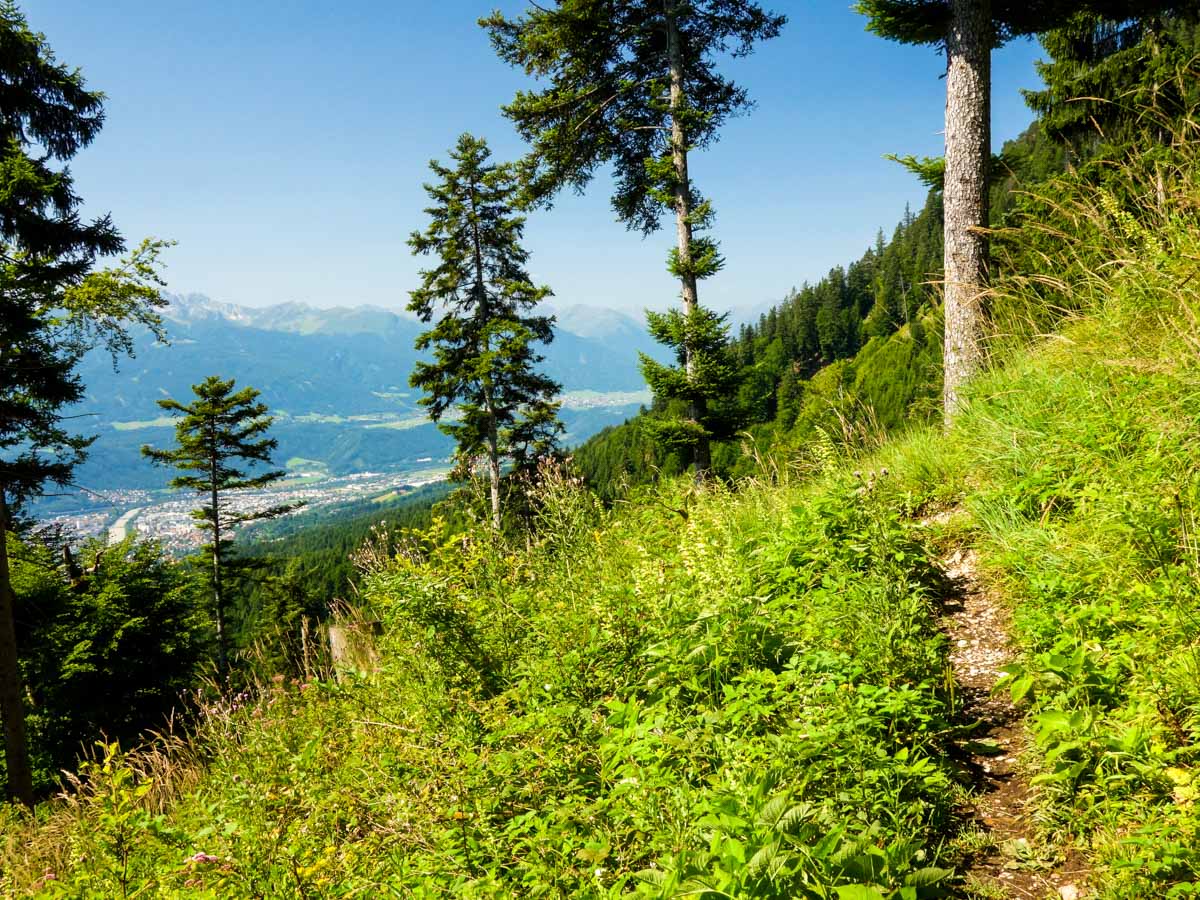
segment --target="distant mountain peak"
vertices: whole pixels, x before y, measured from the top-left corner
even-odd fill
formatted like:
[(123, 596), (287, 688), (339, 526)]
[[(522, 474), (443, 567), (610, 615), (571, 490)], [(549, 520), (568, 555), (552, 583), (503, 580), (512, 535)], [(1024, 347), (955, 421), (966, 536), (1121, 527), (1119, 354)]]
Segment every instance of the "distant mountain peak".
[(191, 293), (185, 295), (165, 294), (170, 304), (163, 314), (170, 320), (185, 323), (220, 320), (262, 330), (298, 334), (372, 334), (389, 335), (399, 330), (408, 331), (413, 320), (409, 317), (381, 307), (364, 304), (351, 307), (345, 306), (323, 308), (296, 301), (290, 301), (262, 307), (254, 307), (216, 301), (203, 294)]
[(216, 301), (204, 294), (194, 293), (183, 295), (164, 293), (169, 305), (164, 312), (165, 317), (171, 320), (188, 322), (219, 318), (237, 322), (247, 317), (244, 309), (233, 304)]
[(610, 338), (644, 333), (644, 327), (639, 320), (623, 312), (609, 308), (574, 304), (569, 305), (545, 304), (546, 310), (556, 318), (556, 326), (562, 330), (586, 338), (605, 340)]
[[(388, 336), (412, 330), (415, 320), (410, 314), (368, 304), (349, 306), (319, 307), (297, 301), (289, 301), (262, 307), (247, 306), (214, 300), (201, 293), (165, 294), (170, 304), (163, 314), (170, 320), (181, 323), (211, 322), (217, 319), (256, 329), (295, 334), (373, 334)], [(644, 335), (645, 329), (640, 319), (614, 309), (578, 304), (545, 304), (544, 311), (555, 316), (557, 329), (580, 337), (608, 342)]]

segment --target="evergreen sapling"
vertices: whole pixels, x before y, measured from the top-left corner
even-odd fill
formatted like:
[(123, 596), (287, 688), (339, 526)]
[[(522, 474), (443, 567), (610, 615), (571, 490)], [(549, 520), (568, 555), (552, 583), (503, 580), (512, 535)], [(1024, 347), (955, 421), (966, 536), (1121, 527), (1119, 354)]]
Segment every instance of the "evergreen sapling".
[(204, 549), (210, 563), (219, 676), (223, 684), (228, 679), (230, 638), (228, 630), (225, 573), (232, 541), (232, 529), (236, 524), (276, 517), (298, 508), (296, 504), (279, 504), (252, 511), (233, 512), (223, 495), (231, 491), (264, 488), (286, 476), (282, 470), (251, 472), (237, 465), (238, 461), (268, 466), (278, 441), (265, 436), (273, 421), (257, 390), (248, 387), (235, 391), (235, 381), (212, 376), (192, 387), (196, 398), (188, 406), (170, 398), (157, 401), (161, 408), (177, 416), (175, 428), (176, 447), (164, 450), (143, 445), (142, 453), (157, 464), (171, 466), (183, 473), (170, 480), (171, 488), (193, 491), (208, 501), (191, 513), (201, 531), (211, 533), (212, 540)]

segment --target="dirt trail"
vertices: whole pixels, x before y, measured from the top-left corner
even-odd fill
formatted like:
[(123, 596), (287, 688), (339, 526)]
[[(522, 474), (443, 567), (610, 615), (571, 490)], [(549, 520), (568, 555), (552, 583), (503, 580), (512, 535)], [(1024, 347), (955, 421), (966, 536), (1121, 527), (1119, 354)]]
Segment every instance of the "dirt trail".
[(961, 744), (962, 762), (972, 783), (975, 804), (966, 813), (987, 838), (968, 866), (967, 877), (974, 897), (1020, 900), (1079, 900), (1086, 897), (1086, 869), (1078, 859), (1056, 857), (1038, 842), (1031, 817), (1033, 791), (1017, 760), (1027, 741), (1020, 714), (1004, 690), (993, 696), (992, 690), (1013, 655), (1009, 645), (1010, 623), (1006, 608), (981, 585), (977, 574), (978, 559), (974, 549), (958, 549), (941, 562), (951, 589), (943, 600), (941, 624), (951, 643), (951, 664), (961, 697), (960, 719), (964, 723), (980, 723)]

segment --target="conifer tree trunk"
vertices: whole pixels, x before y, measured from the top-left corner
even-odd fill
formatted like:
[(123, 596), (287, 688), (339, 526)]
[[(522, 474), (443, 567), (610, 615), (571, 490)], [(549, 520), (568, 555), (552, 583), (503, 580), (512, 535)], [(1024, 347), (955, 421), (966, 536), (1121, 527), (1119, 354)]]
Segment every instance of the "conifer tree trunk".
[(221, 536), (216, 451), (214, 446), (210, 460), (211, 496), (213, 523), (212, 572), (215, 609), (218, 661), (218, 673), (222, 686), (226, 686), (228, 675), (228, 657), (226, 641), (225, 614), (221, 567), (220, 546)]
[(945, 257), (944, 415), (948, 423), (960, 407), (962, 385), (982, 368), (983, 359), (983, 323), (982, 293), (987, 282), (987, 237), (978, 230), (988, 226), (988, 179), (990, 159), (990, 60), (993, 35), (989, 0), (950, 0), (952, 22), (946, 41), (947, 63), (947, 91), (945, 129), (944, 229)]
[[(698, 305), (697, 279), (691, 269), (691, 252), (692, 236), (690, 183), (688, 169), (687, 142), (681, 114), (685, 102), (682, 52), (676, 18), (676, 7), (673, 0), (666, 0), (665, 18), (670, 79), (671, 149), (675, 172), (674, 189), (674, 205), (676, 217), (678, 262), (681, 270), (681, 295), (685, 313), (691, 315)], [(702, 436), (695, 449), (695, 475), (698, 480), (706, 479), (710, 467), (710, 449), (708, 439)], [(692, 348), (685, 343), (685, 369), (689, 382), (695, 378), (695, 361)], [(688, 415), (697, 422), (705, 414), (704, 401), (694, 401)]]
[(25, 712), (22, 700), (15, 627), (15, 604), (11, 582), (11, 574), (7, 548), (8, 523), (7, 488), (0, 484), (0, 715), (3, 719), (5, 739), (5, 761), (7, 776), (7, 793), (10, 799), (18, 800), (31, 809), (34, 804), (33, 788), (25, 724)]
[[(489, 485), (493, 530), (498, 533), (501, 529), (500, 468), (498, 429), (497, 418), (491, 384), (488, 380), (484, 387), (484, 401), (488, 416), (488, 451)], [(473, 188), (470, 198), (472, 221), (473, 260), (476, 280), (474, 288), (480, 309), (477, 314), (484, 315), (487, 302), (486, 284), (483, 257), (482, 239), (479, 231), (477, 198)], [(486, 355), (490, 349), (490, 341), (485, 337), (483, 350)]]
[(492, 513), (492, 526), (494, 531), (499, 532), (501, 528), (500, 479), (500, 465), (496, 422), (494, 412), (491, 417), (489, 441), (489, 470), (490, 494)]
[[(489, 485), (493, 530), (498, 533), (501, 528), (500, 473), (500, 461), (497, 417), (495, 409), (491, 382), (485, 384), (484, 393), (485, 408), (488, 414), (488, 455)], [(488, 352), (490, 342), (485, 341), (484, 352)], [(480, 273), (482, 273), (482, 263), (479, 261)]]

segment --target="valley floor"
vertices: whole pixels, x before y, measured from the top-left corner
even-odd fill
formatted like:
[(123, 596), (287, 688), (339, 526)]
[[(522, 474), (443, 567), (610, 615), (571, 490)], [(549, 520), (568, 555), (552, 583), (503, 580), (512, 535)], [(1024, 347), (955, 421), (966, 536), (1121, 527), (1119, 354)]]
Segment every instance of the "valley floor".
[[(142, 539), (158, 541), (171, 552), (181, 553), (194, 551), (205, 541), (204, 534), (197, 530), (191, 514), (197, 502), (193, 494), (161, 491), (118, 492), (112, 500), (100, 496), (89, 505), (76, 512), (54, 516), (43, 523), (52, 527), (60, 527), (78, 538), (103, 537), (110, 543), (119, 543), (132, 529)], [(449, 469), (437, 467), (431, 459), (425, 468), (398, 472), (366, 472), (334, 477), (320, 471), (299, 472), (268, 489), (233, 492), (228, 495), (230, 511), (239, 514), (284, 504), (300, 504), (293, 514), (326, 512), (352, 503), (375, 502), (385, 504), (407, 491), (443, 480)]]

